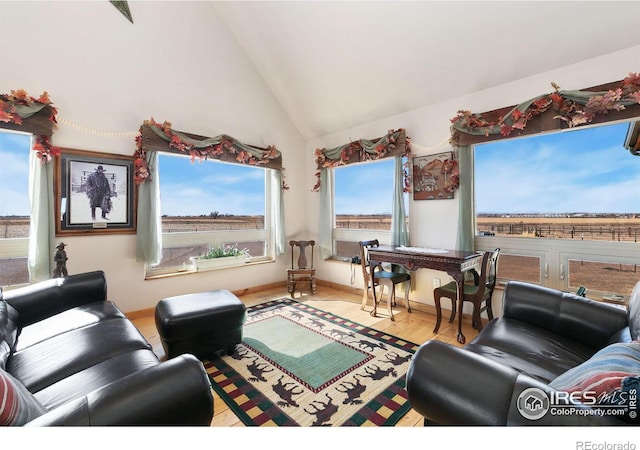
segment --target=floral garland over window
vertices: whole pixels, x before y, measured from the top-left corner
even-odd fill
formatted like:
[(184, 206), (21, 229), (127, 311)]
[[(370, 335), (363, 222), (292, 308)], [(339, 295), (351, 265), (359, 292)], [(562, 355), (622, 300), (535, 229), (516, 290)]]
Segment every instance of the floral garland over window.
[(403, 157), (405, 160), (403, 163), (403, 192), (410, 192), (411, 187), (410, 174), (410, 166), (411, 148), (410, 139), (405, 133), (404, 129), (391, 130), (384, 136), (376, 140), (370, 140), (362, 139), (331, 149), (316, 149), (314, 154), (317, 167), (316, 176), (316, 183), (312, 190), (314, 192), (320, 191), (321, 182), (320, 179), (322, 169), (339, 167), (354, 162), (370, 161), (385, 158), (392, 152), (397, 149), (398, 142), (402, 136), (404, 139)]
[[(190, 155), (192, 162), (196, 160), (219, 159), (221, 155), (226, 154), (235, 155), (235, 159), (238, 163), (259, 166), (281, 157), (281, 152), (271, 145), (265, 150), (258, 149), (241, 143), (232, 137), (225, 135), (199, 140), (191, 138), (182, 133), (172, 130), (171, 123), (166, 121), (161, 124), (152, 119), (144, 121), (136, 140), (137, 149), (134, 154), (134, 181), (139, 184), (150, 180), (150, 170), (146, 157), (146, 150), (143, 145), (142, 130), (144, 126), (148, 126), (155, 134), (168, 142), (169, 147), (177, 150), (182, 153)], [(283, 181), (283, 189), (288, 188)]]
[(508, 136), (515, 130), (523, 130), (530, 119), (543, 113), (553, 106), (558, 113), (554, 118), (562, 120), (570, 127), (591, 123), (598, 114), (606, 114), (610, 111), (617, 111), (624, 110), (627, 105), (640, 104), (640, 74), (630, 73), (622, 82), (621, 87), (604, 92), (574, 91), (562, 91), (556, 84), (552, 82), (555, 92), (540, 96), (518, 105), (496, 121), (485, 120), (480, 114), (473, 114), (469, 111), (460, 110), (455, 117), (451, 119), (453, 129), (469, 134), (487, 136), (498, 133), (504, 136)]
[(460, 178), (459, 167), (456, 158), (455, 152), (451, 152), (449, 158), (443, 160), (442, 172), (445, 176), (446, 181), (444, 187), (443, 187), (445, 191), (452, 193), (459, 188)]
[[(57, 109), (53, 106), (48, 94), (46, 91), (37, 99), (31, 96), (24, 90), (21, 89), (16, 91), (12, 90), (10, 94), (0, 94), (0, 122), (13, 123), (17, 125), (23, 125), (23, 120), (32, 116), (40, 111), (49, 105), (51, 113), (48, 119), (53, 123), (54, 127), (57, 126)], [(51, 145), (49, 135), (42, 134), (35, 136), (33, 149), (37, 154), (42, 163), (46, 163), (52, 160), (52, 157), (59, 156), (60, 149)]]

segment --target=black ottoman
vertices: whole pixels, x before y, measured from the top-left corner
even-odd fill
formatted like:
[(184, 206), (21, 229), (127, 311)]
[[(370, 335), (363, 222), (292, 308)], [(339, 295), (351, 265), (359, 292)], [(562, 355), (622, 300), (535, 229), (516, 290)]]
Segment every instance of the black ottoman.
[(201, 359), (211, 356), (221, 350), (231, 353), (235, 350), (235, 346), (242, 341), (243, 333), (243, 326), (246, 320), (246, 306), (233, 294), (227, 290), (216, 290), (205, 292), (176, 296), (163, 299), (155, 306), (155, 322), (167, 359), (171, 358), (184, 353), (190, 353)]

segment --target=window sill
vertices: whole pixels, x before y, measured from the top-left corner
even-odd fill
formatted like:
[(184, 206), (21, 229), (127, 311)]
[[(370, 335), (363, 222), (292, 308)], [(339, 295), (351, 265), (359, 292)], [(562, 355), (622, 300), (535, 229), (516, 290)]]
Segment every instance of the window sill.
[(180, 269), (172, 272), (156, 273), (147, 273), (144, 280), (150, 280), (167, 278), (171, 277), (218, 271), (226, 269), (234, 269), (242, 267), (258, 265), (270, 263), (274, 263), (275, 261), (271, 259), (261, 260), (249, 262), (232, 266), (218, 267), (197, 270), (196, 268)]

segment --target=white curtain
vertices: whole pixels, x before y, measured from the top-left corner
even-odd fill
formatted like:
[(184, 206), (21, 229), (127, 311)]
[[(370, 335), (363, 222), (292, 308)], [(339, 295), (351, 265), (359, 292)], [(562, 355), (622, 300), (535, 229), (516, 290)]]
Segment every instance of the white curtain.
[(268, 178), (271, 185), (268, 191), (272, 194), (272, 204), (271, 225), (273, 232), (276, 255), (281, 255), (285, 253), (285, 238), (284, 205), (284, 192), (282, 180), (282, 171), (273, 169), (269, 169), (270, 175)]
[(142, 183), (138, 186), (137, 236), (136, 237), (136, 261), (148, 264), (156, 264), (160, 262), (162, 258), (162, 228), (160, 210), (160, 199), (159, 178), (158, 159), (156, 151), (147, 151), (147, 160), (150, 173), (150, 180)]
[(29, 160), (29, 192), (31, 213), (30, 222), (28, 260), (28, 269), (31, 282), (37, 282), (51, 278), (53, 256), (55, 249), (55, 220), (59, 220), (55, 216), (53, 185), (53, 162), (43, 164), (35, 151), (30, 151)]
[(405, 205), (404, 198), (404, 177), (402, 156), (395, 156), (394, 186), (391, 225), (392, 237), (392, 245), (399, 246), (407, 246), (409, 243), (409, 231), (407, 226)]
[(323, 259), (329, 258), (333, 253), (333, 243), (332, 239), (333, 219), (334, 210), (333, 203), (333, 171), (325, 168), (321, 170), (320, 177), (320, 195), (319, 228), (318, 245), (320, 250), (320, 254)]
[(473, 174), (473, 149), (470, 145), (457, 148), (459, 166), (460, 180), (460, 186), (458, 191), (459, 207), (459, 212), (457, 230), (456, 249), (464, 251), (474, 251), (473, 208), (473, 201), (474, 197), (473, 190), (474, 181)]

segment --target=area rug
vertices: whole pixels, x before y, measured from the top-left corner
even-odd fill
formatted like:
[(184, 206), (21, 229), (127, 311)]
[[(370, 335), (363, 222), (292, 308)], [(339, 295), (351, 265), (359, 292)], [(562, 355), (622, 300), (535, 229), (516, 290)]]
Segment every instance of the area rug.
[(249, 307), (242, 345), (238, 345), (235, 353), (203, 361), (214, 390), (246, 426), (394, 426), (410, 409), (405, 388), (405, 378), (411, 357), (417, 348), (415, 344), (288, 298), (284, 298)]

